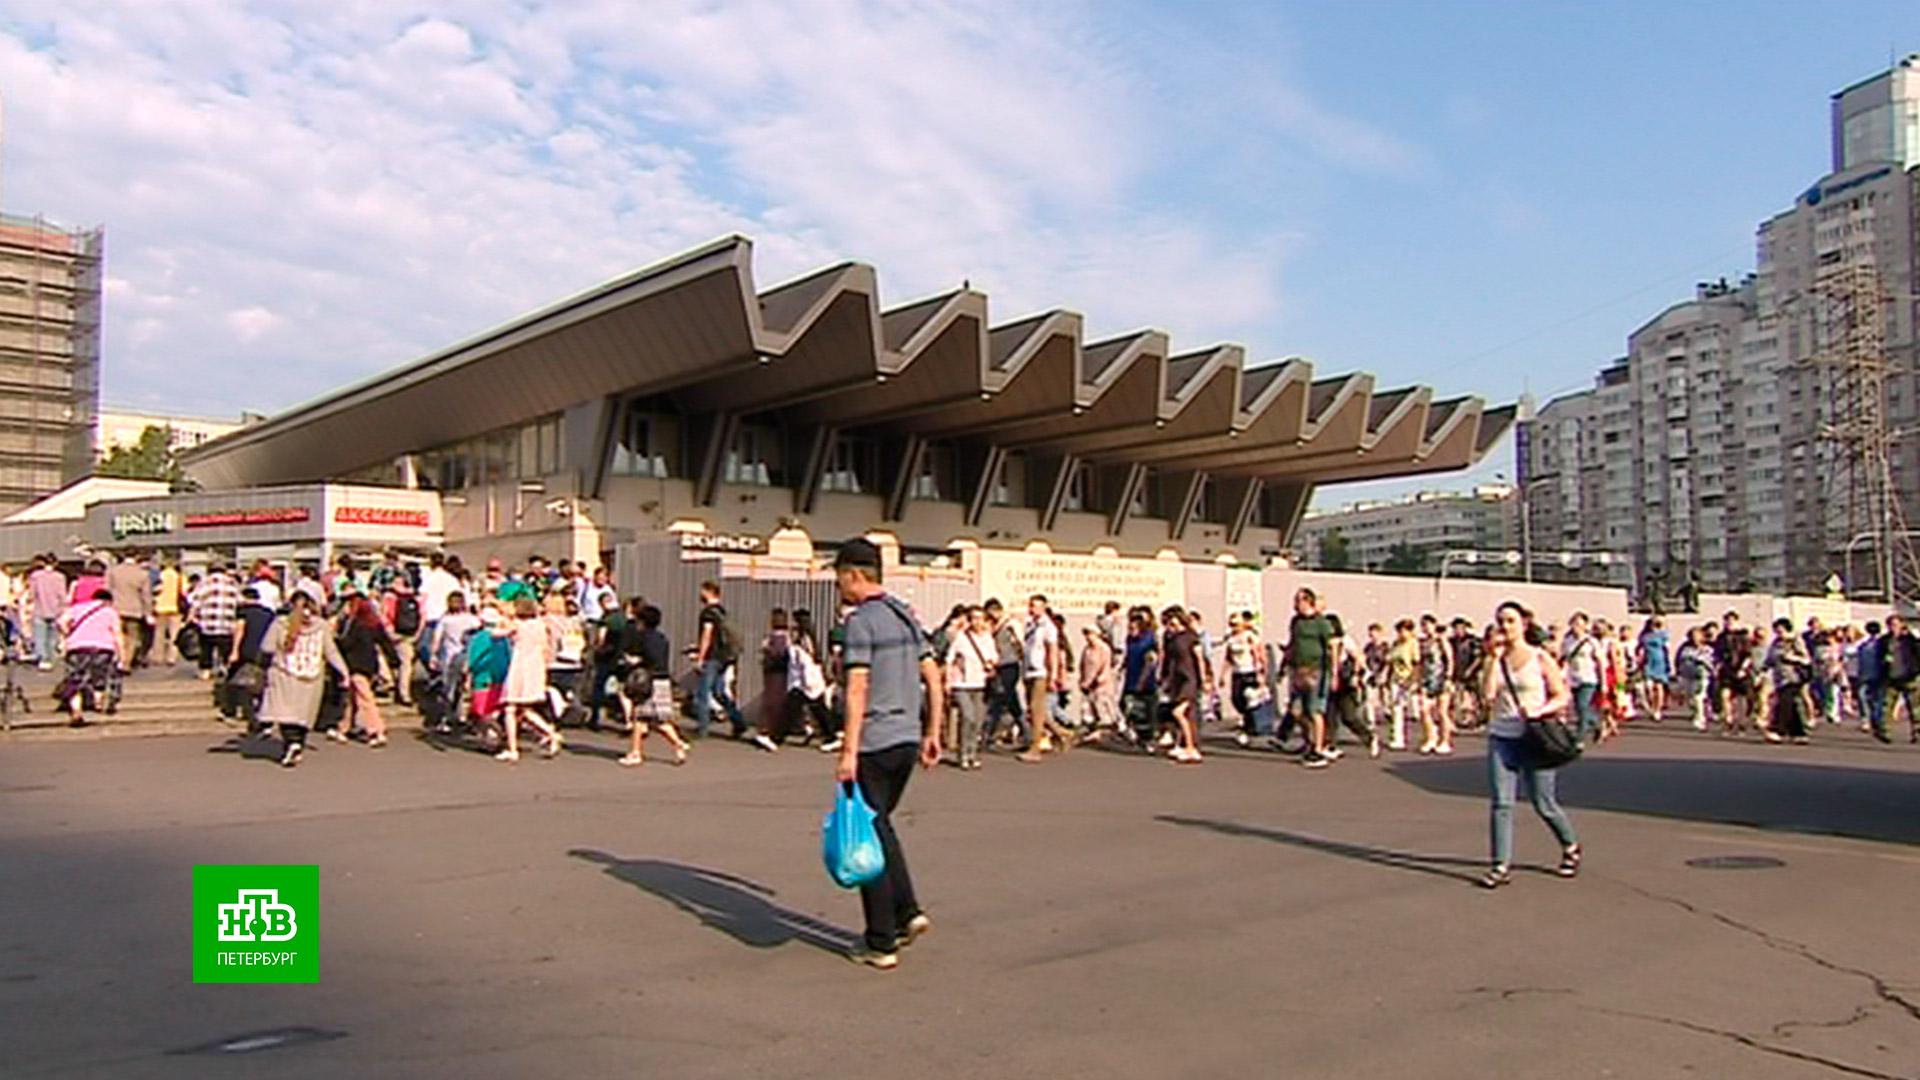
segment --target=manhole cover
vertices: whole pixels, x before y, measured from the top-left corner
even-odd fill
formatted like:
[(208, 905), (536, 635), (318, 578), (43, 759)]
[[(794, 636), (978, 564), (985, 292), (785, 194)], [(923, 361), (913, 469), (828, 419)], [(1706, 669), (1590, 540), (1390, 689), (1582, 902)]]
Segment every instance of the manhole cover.
[(1785, 861), (1775, 857), (1756, 855), (1722, 855), (1701, 857), (1686, 860), (1686, 865), (1693, 868), (1716, 870), (1744, 870), (1781, 868), (1786, 865)]
[(208, 1055), (217, 1056), (246, 1054), (306, 1043), (326, 1041), (345, 1037), (345, 1032), (297, 1026), (239, 1034), (196, 1046), (167, 1051), (168, 1055)]

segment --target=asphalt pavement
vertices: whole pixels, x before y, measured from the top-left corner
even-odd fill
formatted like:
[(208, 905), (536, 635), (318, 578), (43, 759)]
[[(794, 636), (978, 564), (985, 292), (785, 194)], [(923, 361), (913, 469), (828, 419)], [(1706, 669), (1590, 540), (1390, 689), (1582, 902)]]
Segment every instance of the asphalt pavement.
[[(1313, 773), (1274, 755), (1219, 747), (1200, 768), (1086, 748), (1033, 767), (996, 755), (979, 774), (943, 768), (915, 779), (898, 822), (934, 930), (885, 975), (844, 959), (860, 925), (857, 898), (832, 886), (818, 860), (818, 826), (831, 794), (828, 759), (807, 748), (767, 755), (730, 741), (700, 743), (689, 766), (617, 767), (617, 739), (584, 737), (562, 758), (511, 765), (407, 736), (385, 751), (323, 744), (292, 772), (207, 737), (0, 746), (0, 1076), (1307, 1077), (1920, 1077), (1920, 746), (1881, 747), (1827, 728), (1809, 749), (1730, 742), (1668, 726), (1633, 733), (1566, 771), (1561, 789), (1588, 850), (1579, 881), (1552, 878), (1552, 837), (1523, 804), (1516, 819), (1522, 872), (1496, 894), (1475, 887), (1487, 843), (1482, 743), (1467, 738), (1455, 759), (1355, 757)], [(190, 868), (205, 863), (317, 863), (321, 871), (321, 981), (315, 985), (194, 985), (190, 968)]]

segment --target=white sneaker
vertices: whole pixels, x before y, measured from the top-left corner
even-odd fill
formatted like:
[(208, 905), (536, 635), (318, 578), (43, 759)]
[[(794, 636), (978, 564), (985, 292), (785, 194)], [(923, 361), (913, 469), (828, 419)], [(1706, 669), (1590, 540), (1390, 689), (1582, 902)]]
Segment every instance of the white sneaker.
[(844, 745), (844, 739), (837, 736), (827, 742), (821, 744), (819, 748), (820, 752), (825, 753), (836, 753), (843, 749)]
[(779, 748), (768, 736), (762, 733), (757, 733), (752, 736), (751, 740), (754, 745), (767, 752), (772, 753), (777, 752)]
[(1242, 748), (1248, 748), (1251, 743), (1251, 737), (1243, 731), (1236, 734), (1235, 739), (1237, 745)]

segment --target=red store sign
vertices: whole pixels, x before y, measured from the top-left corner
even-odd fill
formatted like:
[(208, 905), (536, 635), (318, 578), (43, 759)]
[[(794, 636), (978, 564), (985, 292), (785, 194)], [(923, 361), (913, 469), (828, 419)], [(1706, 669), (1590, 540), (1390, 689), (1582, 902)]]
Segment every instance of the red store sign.
[(310, 510), (306, 507), (271, 507), (251, 509), (215, 511), (184, 515), (183, 527), (188, 529), (239, 526), (256, 526), (305, 522), (310, 520)]
[(335, 509), (334, 521), (339, 524), (350, 524), (427, 529), (431, 527), (430, 513), (423, 509), (383, 508), (356, 506), (340, 506)]

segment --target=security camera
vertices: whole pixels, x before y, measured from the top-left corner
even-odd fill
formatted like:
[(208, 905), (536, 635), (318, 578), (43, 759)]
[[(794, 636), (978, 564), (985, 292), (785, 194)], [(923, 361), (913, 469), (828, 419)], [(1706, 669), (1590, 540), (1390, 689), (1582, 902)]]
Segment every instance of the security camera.
[(571, 501), (564, 498), (556, 498), (545, 501), (544, 506), (548, 513), (558, 516), (570, 517), (573, 512)]

